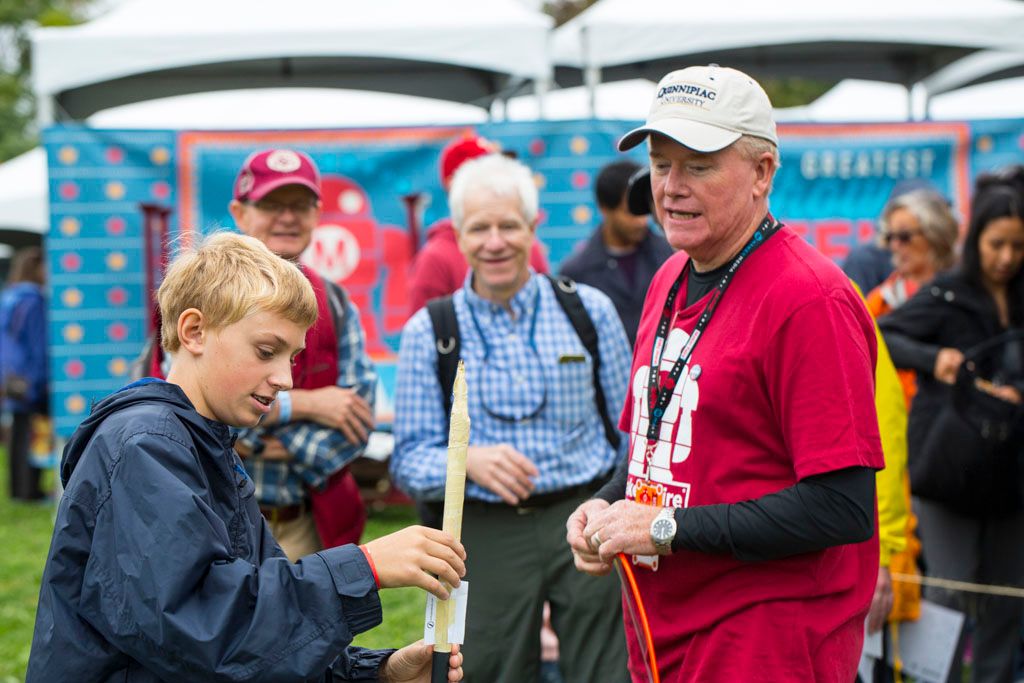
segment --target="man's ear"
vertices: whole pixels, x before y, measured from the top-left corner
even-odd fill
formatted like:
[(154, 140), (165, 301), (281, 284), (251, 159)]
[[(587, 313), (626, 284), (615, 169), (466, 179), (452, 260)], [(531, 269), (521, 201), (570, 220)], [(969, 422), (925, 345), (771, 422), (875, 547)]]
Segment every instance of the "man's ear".
[(247, 207), (243, 202), (233, 199), (229, 204), (228, 208), (236, 227), (244, 232), (242, 227), (244, 219), (244, 215)]
[(764, 152), (756, 162), (755, 171), (754, 196), (759, 199), (768, 195), (771, 189), (773, 178), (777, 169), (775, 157), (770, 152)]
[(200, 355), (205, 347), (207, 327), (202, 312), (195, 308), (188, 308), (179, 315), (177, 326), (177, 333), (181, 347), (193, 355)]

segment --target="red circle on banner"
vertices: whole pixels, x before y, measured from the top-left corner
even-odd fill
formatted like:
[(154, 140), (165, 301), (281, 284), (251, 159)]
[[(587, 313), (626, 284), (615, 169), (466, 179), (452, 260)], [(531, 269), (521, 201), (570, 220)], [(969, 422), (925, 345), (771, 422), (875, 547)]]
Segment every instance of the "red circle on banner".
[(79, 194), (79, 188), (77, 184), (73, 182), (68, 181), (60, 184), (58, 190), (58, 195), (62, 200), (69, 201), (78, 198)]
[(579, 190), (586, 189), (590, 184), (590, 175), (585, 171), (576, 171), (571, 174), (571, 184), (573, 188)]
[(128, 331), (127, 327), (124, 323), (116, 322), (108, 326), (107, 330), (108, 332), (108, 336), (111, 340), (118, 341), (122, 341), (127, 337)]
[(105, 154), (105, 158), (108, 163), (115, 164), (119, 164), (123, 162), (125, 157), (125, 154), (123, 149), (119, 147), (107, 147)]
[(121, 287), (114, 287), (107, 291), (107, 301), (113, 306), (121, 306), (127, 301), (127, 293), (125, 289)]
[(85, 368), (85, 364), (79, 359), (71, 359), (64, 365), (65, 373), (70, 379), (78, 379), (84, 374)]
[(106, 222), (106, 229), (108, 234), (116, 236), (124, 233), (126, 226), (125, 218), (118, 216), (111, 216)]
[(546, 150), (546, 146), (544, 140), (537, 137), (528, 144), (528, 149), (531, 155), (536, 156), (540, 156), (544, 154)]
[(164, 181), (156, 181), (151, 187), (151, 193), (154, 198), (159, 199), (167, 199), (171, 193), (170, 185)]
[(64, 271), (73, 272), (78, 271), (82, 264), (81, 256), (75, 252), (68, 252), (63, 255), (60, 260), (61, 266)]

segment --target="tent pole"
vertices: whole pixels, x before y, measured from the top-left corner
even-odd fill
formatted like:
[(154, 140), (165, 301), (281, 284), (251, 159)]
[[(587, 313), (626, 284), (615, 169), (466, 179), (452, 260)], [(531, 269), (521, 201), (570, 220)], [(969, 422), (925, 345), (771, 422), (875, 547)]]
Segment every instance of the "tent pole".
[(590, 117), (597, 118), (596, 105), (596, 94), (597, 88), (601, 81), (601, 71), (600, 66), (596, 64), (592, 58), (591, 53), (589, 35), (587, 26), (580, 27), (580, 39), (583, 56), (583, 76), (584, 82), (587, 92)]

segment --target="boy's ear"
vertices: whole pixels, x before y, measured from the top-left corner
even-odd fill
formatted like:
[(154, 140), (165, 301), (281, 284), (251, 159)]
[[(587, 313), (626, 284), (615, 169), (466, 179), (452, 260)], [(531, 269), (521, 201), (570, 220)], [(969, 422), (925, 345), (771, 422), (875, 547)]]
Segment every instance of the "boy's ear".
[(194, 355), (200, 355), (204, 349), (206, 326), (202, 312), (195, 308), (188, 308), (179, 315), (177, 326), (177, 332), (181, 347), (185, 349)]

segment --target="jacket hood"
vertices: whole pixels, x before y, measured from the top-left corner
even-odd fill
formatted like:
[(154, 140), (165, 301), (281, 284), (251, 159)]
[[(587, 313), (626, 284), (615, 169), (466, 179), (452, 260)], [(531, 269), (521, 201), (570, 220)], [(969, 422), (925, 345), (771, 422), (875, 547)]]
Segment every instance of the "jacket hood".
[(88, 444), (101, 424), (114, 413), (142, 403), (150, 404), (159, 403), (169, 409), (193, 432), (205, 433), (207, 437), (221, 441), (230, 440), (230, 431), (227, 426), (201, 416), (179, 386), (150, 377), (133, 382), (103, 399), (93, 406), (91, 413), (79, 426), (68, 442), (63, 453), (60, 472), (62, 485), (66, 487)]

